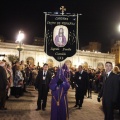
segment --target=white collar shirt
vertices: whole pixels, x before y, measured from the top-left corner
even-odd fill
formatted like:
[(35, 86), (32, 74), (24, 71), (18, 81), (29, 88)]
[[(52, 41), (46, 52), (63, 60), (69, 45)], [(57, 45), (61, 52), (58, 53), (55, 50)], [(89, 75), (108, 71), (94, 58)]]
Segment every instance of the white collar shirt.
[(109, 78), (109, 76), (111, 72), (112, 71), (110, 71), (106, 73), (108, 76)]

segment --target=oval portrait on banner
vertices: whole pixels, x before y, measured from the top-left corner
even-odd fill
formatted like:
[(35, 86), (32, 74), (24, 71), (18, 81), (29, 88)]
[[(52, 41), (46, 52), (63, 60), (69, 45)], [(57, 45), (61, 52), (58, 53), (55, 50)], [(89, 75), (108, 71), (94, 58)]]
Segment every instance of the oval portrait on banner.
[(53, 38), (54, 44), (58, 47), (63, 47), (67, 44), (68, 40), (68, 28), (67, 27), (62, 25), (57, 25), (59, 26), (55, 26), (53, 33)]

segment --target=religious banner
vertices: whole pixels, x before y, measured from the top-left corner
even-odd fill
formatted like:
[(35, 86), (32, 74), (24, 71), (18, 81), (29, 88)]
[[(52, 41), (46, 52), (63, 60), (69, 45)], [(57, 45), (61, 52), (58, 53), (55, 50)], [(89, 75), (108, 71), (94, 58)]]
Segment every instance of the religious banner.
[(58, 61), (62, 61), (66, 59), (68, 57), (69, 57), (73, 56), (76, 52), (76, 37), (77, 39), (76, 35), (77, 31), (76, 33), (77, 27), (77, 15), (73, 14), (63, 14), (65, 15), (58, 14), (46, 13), (45, 34), (45, 53), (50, 56), (52, 56)]

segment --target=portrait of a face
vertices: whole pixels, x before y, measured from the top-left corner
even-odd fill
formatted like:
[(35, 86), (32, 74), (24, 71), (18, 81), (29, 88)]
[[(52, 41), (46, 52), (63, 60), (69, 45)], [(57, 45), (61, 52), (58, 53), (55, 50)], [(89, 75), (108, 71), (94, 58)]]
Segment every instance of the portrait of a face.
[[(63, 47), (67, 44), (67, 40), (69, 38), (65, 36), (67, 35), (63, 33), (67, 32), (68, 35), (68, 29), (65, 29), (68, 27), (64, 26), (56, 26), (54, 30), (54, 36), (53, 34), (54, 38), (53, 41), (54, 39), (54, 44), (58, 47)], [(56, 31), (57, 31), (57, 32), (56, 33)]]

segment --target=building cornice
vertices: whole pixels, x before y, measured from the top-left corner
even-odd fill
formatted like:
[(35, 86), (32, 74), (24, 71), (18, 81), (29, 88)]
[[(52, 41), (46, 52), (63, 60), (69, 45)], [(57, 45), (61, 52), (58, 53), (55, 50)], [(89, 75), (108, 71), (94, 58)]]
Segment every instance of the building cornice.
[[(23, 44), (22, 47), (25, 52), (26, 50), (29, 51), (39, 51), (43, 52), (44, 50), (44, 46), (39, 46), (31, 45), (27, 45)], [(16, 43), (12, 43), (0, 42), (0, 48), (13, 49), (17, 49), (17, 45), (18, 46), (20, 45)]]
[[(115, 58), (115, 54), (105, 53), (98, 52), (94, 51), (96, 52), (85, 51), (77, 50), (76, 55), (79, 56), (93, 57), (100, 58)], [(23, 44), (22, 46), (24, 51), (33, 51), (40, 52), (44, 52), (44, 46), (29, 45), (27, 45)], [(20, 45), (16, 43), (12, 43), (0, 42), (0, 48), (11, 49), (16, 49), (17, 51), (17, 46)]]

